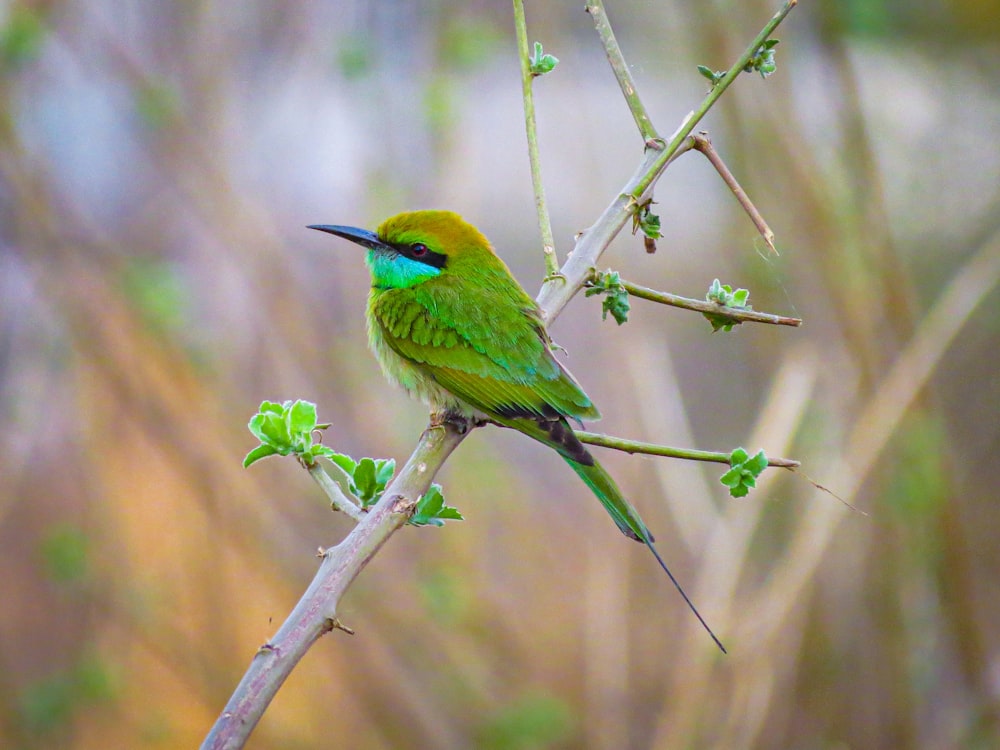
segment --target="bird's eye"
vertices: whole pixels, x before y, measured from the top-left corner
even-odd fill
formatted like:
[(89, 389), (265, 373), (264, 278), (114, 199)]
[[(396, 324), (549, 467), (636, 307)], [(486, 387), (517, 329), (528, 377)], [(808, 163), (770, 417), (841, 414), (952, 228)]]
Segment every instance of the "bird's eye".
[(426, 255), (429, 251), (428, 247), (424, 244), (420, 243), (414, 243), (411, 247), (411, 252), (414, 257), (421, 257)]

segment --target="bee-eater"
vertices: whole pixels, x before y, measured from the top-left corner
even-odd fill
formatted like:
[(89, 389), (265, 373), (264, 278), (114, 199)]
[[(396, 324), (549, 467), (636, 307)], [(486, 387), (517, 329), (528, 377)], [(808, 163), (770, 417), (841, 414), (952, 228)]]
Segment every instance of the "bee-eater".
[(399, 214), (385, 220), (375, 232), (350, 226), (316, 225), (309, 227), (341, 237), (367, 248), (366, 261), (372, 281), (367, 307), (368, 339), (386, 377), (427, 403), (433, 412), (487, 420), (515, 429), (557, 451), (600, 500), (622, 533), (646, 545), (698, 619), (724, 653), (724, 647), (695, 608), (658, 553), (646, 525), (613, 480), (578, 439), (568, 420), (599, 419), (599, 412), (570, 372), (556, 359), (538, 307), (517, 282), (481, 232), (451, 211), (427, 210)]

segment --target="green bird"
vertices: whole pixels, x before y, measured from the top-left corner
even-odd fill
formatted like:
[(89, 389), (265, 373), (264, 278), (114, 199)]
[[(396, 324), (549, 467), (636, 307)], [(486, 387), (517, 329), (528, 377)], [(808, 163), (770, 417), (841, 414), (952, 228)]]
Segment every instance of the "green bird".
[(367, 325), (370, 344), (387, 378), (427, 403), (435, 414), (454, 414), (473, 419), (485, 419), (516, 430), (557, 451), (596, 496), (625, 535), (646, 545), (705, 629), (724, 653), (724, 647), (694, 606), (656, 550), (653, 536), (611, 477), (580, 442), (568, 420), (600, 419), (599, 412), (572, 374), (553, 356), (551, 341), (537, 305), (520, 286), (482, 233), (455, 213), (437, 209), (401, 213), (385, 220), (375, 232), (350, 226), (316, 225), (308, 227), (335, 235), (367, 248), (366, 260), (372, 283), (367, 306)]

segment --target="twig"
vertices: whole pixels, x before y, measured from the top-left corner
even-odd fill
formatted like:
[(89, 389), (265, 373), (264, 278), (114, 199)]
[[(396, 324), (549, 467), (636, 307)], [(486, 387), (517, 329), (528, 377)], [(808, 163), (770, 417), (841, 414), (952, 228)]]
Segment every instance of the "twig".
[(364, 518), (365, 514), (358, 505), (349, 498), (318, 462), (318, 460), (307, 466), (308, 472), (329, 498), (333, 507), (337, 510), (343, 512), (356, 522), (360, 522)]
[[(426, 429), (406, 465), (388, 486), (381, 500), (368, 511), (343, 542), (326, 552), (311, 585), (271, 641), (260, 649), (201, 748), (242, 748), (272, 699), (299, 660), (317, 639), (337, 626), (336, 610), (341, 596), (389, 537), (405, 524), (418, 498), (429, 488), (431, 481), (449, 455), (468, 433), (452, 423)], [(551, 323), (590, 276), (596, 261), (633, 212), (637, 196), (641, 198), (676, 156), (691, 145), (686, 140), (693, 127), (690, 116), (671, 140), (672, 149), (661, 152), (648, 148), (638, 169), (594, 225), (581, 236), (567, 262), (558, 269), (554, 249), (546, 254), (546, 267), (563, 276), (545, 282), (537, 298), (543, 321)], [(527, 60), (526, 37), (522, 0), (513, 0), (516, 18), (523, 70)], [(796, 2), (788, 2), (753, 43), (754, 52)], [(540, 216), (547, 216), (539, 175), (535, 193)], [(530, 101), (530, 80), (525, 88), (526, 122), (533, 129), (533, 118), (526, 114)], [(718, 98), (718, 94), (699, 106), (699, 120)], [(533, 165), (537, 164), (537, 139), (529, 135), (529, 154), (534, 150)], [(739, 71), (736, 67), (723, 80), (727, 86)]]
[(395, 531), (405, 524), (417, 500), (429, 487), (435, 473), (468, 432), (450, 423), (425, 430), (412, 455), (398, 475), (391, 481), (383, 496), (341, 543), (325, 551), (322, 562), (310, 586), (272, 640), (259, 649), (247, 671), (202, 746), (202, 750), (216, 750), (241, 748), (278, 690), (297, 663), (317, 639), (334, 629), (341, 629), (336, 610), (341, 596), (368, 562)]
[(544, 321), (549, 324), (583, 285), (609, 243), (618, 233), (667, 166), (682, 153), (693, 148), (693, 143), (688, 137), (695, 126), (711, 108), (721, 95), (743, 70), (747, 63), (797, 3), (797, 0), (786, 0), (785, 4), (768, 22), (743, 54), (694, 111), (689, 114), (671, 137), (664, 150), (647, 149), (643, 160), (620, 194), (604, 211), (594, 225), (580, 234), (573, 250), (561, 268), (562, 277), (545, 281), (536, 299), (542, 311)]
[(556, 254), (553, 234), (547, 206), (542, 178), (532, 88), (534, 78), (531, 71), (523, 0), (513, 0), (514, 18), (521, 72), (523, 105), (531, 176), (546, 269), (546, 277), (557, 277), (559, 273), (559, 263)]
[(774, 234), (760, 213), (717, 152), (708, 136), (707, 132), (702, 131), (692, 136), (693, 148), (703, 154), (715, 168), (746, 212), (758, 230), (771, 252), (778, 255), (774, 242)]
[[(586, 431), (573, 430), (582, 443), (609, 448), (633, 454), (638, 453), (642, 454), (698, 461), (723, 463), (728, 465), (730, 461), (730, 453), (707, 451), (672, 447)], [(800, 466), (800, 462), (792, 459), (780, 458), (768, 458), (768, 466), (793, 470)]]
[(799, 0), (787, 0), (780, 10), (773, 16), (729, 70), (714, 86), (697, 108), (690, 113), (678, 129), (670, 138), (665, 148), (658, 153), (648, 173), (637, 182), (631, 197), (640, 204), (644, 196), (665, 166), (667, 165), (698, 123), (711, 108), (722, 94), (743, 71), (745, 67), (761, 46), (796, 5)]
[(798, 318), (790, 317), (750, 310), (741, 310), (705, 300), (693, 299), (651, 289), (621, 279), (621, 284), (631, 296), (671, 306), (724, 317), (740, 322), (754, 322), (795, 327), (801, 326), (802, 320)]
[(618, 44), (604, 8), (602, 0), (593, 0), (585, 8), (586, 12), (591, 15), (596, 29), (604, 47), (606, 55), (641, 135), (649, 146), (661, 140), (640, 98), (634, 81)]

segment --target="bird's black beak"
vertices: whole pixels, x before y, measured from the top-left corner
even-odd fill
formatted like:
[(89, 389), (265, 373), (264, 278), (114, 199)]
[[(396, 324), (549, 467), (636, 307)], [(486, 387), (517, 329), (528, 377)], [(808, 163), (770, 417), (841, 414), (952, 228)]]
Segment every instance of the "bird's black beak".
[(377, 234), (368, 230), (349, 226), (331, 225), (311, 225), (306, 228), (308, 228), (332, 234), (343, 238), (370, 249), (389, 249), (389, 246), (379, 238)]

